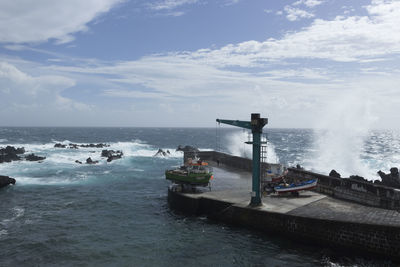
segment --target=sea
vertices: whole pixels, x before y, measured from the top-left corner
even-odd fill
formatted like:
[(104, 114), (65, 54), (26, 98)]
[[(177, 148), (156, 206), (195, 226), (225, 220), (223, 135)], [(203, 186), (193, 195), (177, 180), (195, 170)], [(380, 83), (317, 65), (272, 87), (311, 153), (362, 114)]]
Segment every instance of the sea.
[[(0, 175), (6, 175), (17, 179), (16, 185), (0, 188), (0, 266), (388, 266), (396, 264), (388, 260), (362, 256), (286, 239), (282, 237), (219, 223), (203, 217), (188, 217), (169, 209), (167, 202), (167, 190), (170, 182), (165, 180), (164, 171), (181, 165), (183, 153), (175, 150), (180, 145), (191, 145), (203, 150), (218, 150), (235, 155), (249, 157), (252, 149), (246, 143), (249, 133), (238, 128), (217, 127), (213, 128), (26, 128), (0, 128), (0, 148), (8, 145), (25, 148), (25, 152), (47, 157), (43, 162), (18, 161), (0, 164)], [(280, 163), (286, 166), (300, 165), (308, 169), (327, 174), (333, 168), (344, 176), (359, 175), (371, 180), (380, 179), (375, 173), (379, 170), (388, 172), (391, 167), (399, 167), (400, 134), (396, 131), (369, 131), (361, 135), (349, 133), (338, 134), (329, 130), (295, 129), (267, 129), (263, 131), (268, 141), (267, 161)], [(54, 148), (55, 143), (97, 144), (105, 143), (111, 146), (106, 148)], [(124, 155), (121, 159), (108, 162), (101, 155), (101, 149), (122, 150)], [(171, 153), (164, 157), (153, 157), (160, 148)], [(84, 163), (89, 156), (99, 164), (77, 164), (76, 159)], [(213, 182), (223, 184), (215, 174)]]

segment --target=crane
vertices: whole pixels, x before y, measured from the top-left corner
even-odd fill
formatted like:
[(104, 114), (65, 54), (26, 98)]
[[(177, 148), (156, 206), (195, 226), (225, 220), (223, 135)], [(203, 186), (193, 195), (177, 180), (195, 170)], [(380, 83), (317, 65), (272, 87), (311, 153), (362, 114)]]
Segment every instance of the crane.
[(251, 197), (250, 206), (258, 206), (262, 204), (261, 200), (260, 187), (260, 162), (261, 140), (261, 136), (263, 127), (268, 123), (268, 118), (260, 118), (260, 113), (251, 113), (251, 121), (230, 120), (220, 119), (216, 119), (217, 122), (251, 130), (253, 137), (252, 142), (245, 142), (253, 145), (252, 150), (252, 192)]

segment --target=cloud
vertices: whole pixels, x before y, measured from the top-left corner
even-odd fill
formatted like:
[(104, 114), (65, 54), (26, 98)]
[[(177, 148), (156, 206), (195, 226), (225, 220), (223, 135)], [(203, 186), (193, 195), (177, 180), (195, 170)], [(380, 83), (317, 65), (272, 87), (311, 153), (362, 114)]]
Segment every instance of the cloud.
[(295, 6), (300, 5), (304, 5), (309, 8), (312, 8), (316, 6), (320, 5), (325, 2), (322, 0), (299, 0), (292, 4)]
[(70, 42), (74, 39), (73, 34), (79, 32), (83, 32), (88, 30), (87, 24), (103, 13), (107, 12), (117, 4), (122, 2), (122, 0), (62, 0), (58, 1), (46, 0), (28, 1), (30, 0), (20, 0), (16, 1), (0, 1), (0, 43), (11, 43), (15, 44), (45, 42), (53, 39), (58, 43), (65, 43)]
[[(26, 123), (30, 125), (32, 116), (54, 116), (53, 119), (57, 119), (57, 111), (75, 112), (76, 111), (87, 111), (91, 109), (89, 105), (72, 100), (61, 95), (62, 91), (75, 85), (75, 81), (67, 77), (54, 75), (45, 75), (34, 77), (22, 71), (12, 64), (2, 61), (0, 64), (0, 108), (1, 120), (3, 125), (8, 122), (8, 125), (13, 125), (13, 121), (17, 116)], [(33, 121), (38, 120), (36, 117)]]
[(183, 5), (198, 3), (198, 0), (164, 0), (154, 3), (152, 3), (148, 4), (149, 8), (153, 10), (159, 11), (166, 10), (171, 10), (179, 7)]
[(315, 15), (311, 13), (304, 10), (298, 8), (294, 8), (286, 5), (284, 9), (287, 14), (287, 16), (286, 16), (289, 21), (295, 21), (299, 20), (303, 18), (311, 18), (315, 16)]

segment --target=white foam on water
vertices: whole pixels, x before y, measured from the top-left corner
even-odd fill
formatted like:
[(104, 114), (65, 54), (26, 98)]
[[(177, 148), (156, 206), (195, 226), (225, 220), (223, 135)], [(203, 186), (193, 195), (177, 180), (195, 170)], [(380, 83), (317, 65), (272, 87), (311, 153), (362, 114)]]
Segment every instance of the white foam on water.
[(12, 217), (8, 219), (2, 219), (4, 220), (0, 221), (0, 225), (6, 226), (10, 223), (13, 222), (20, 217), (22, 217), (24, 215), (25, 211), (25, 209), (20, 207), (15, 207), (13, 208), (12, 209)]
[(8, 235), (8, 231), (4, 229), (2, 230), (0, 230), (0, 238), (1, 240), (2, 236)]

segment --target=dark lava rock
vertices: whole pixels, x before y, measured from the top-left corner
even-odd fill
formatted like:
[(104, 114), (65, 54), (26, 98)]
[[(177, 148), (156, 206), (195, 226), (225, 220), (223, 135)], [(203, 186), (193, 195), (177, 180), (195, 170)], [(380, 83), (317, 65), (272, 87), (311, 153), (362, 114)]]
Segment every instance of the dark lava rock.
[(191, 152), (199, 152), (199, 149), (195, 147), (187, 145), (183, 147), (180, 144), (177, 149), (176, 150), (176, 151)]
[(75, 163), (82, 164), (82, 162), (78, 160), (76, 160)]
[(92, 157), (90, 157), (86, 159), (86, 163), (89, 164), (97, 164), (98, 162), (99, 161), (94, 161), (90, 158)]
[(10, 146), (5, 147), (7, 148), (0, 148), (0, 163), (21, 160), (21, 159), (22, 158), (17, 155), (21, 154), (25, 153), (25, 149), (23, 147), (21, 148), (17, 148)]
[(60, 143), (57, 143), (53, 146), (56, 148), (66, 148), (66, 145), (64, 145)]
[(165, 157), (170, 155), (170, 151), (169, 150), (165, 151), (163, 149), (159, 149), (153, 157), (156, 157), (161, 156)]
[[(83, 144), (79, 145), (74, 143), (69, 143), (68, 146), (68, 148), (73, 149), (79, 149), (79, 147), (84, 148), (97, 148), (110, 147), (108, 146), (110, 145), (101, 143), (97, 144)], [(67, 145), (61, 144), (62, 143), (58, 143), (54, 145), (54, 147), (59, 148), (67, 148)]]
[(387, 186), (398, 188), (400, 188), (400, 177), (399, 173), (398, 168), (394, 167), (390, 169), (390, 174), (387, 174), (383, 172), (380, 170), (377, 172), (379, 176), (380, 176), (382, 180), (381, 184)]
[(341, 178), (341, 175), (333, 169), (329, 174), (330, 178), (331, 177)]
[(43, 157), (35, 155), (33, 153), (28, 155), (24, 158), (28, 161), (41, 161), (47, 158), (45, 157)]
[(110, 150), (102, 150), (101, 156), (103, 157), (107, 157), (107, 162), (111, 162), (113, 160), (122, 158), (123, 154), (123, 152), (119, 150), (118, 151)]
[(4, 176), (0, 175), (0, 188), (3, 187), (4, 187), (11, 184), (15, 184), (16, 182), (17, 181), (13, 178), (8, 177), (10, 176)]
[(363, 177), (356, 175), (352, 175), (348, 178), (363, 182), (371, 182), (369, 181)]

